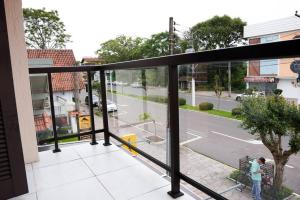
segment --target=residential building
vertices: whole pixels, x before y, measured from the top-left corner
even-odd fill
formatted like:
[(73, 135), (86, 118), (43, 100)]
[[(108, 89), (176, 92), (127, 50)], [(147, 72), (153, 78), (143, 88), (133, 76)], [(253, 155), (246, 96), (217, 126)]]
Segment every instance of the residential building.
[[(296, 80), (299, 75), (291, 71), (290, 67), (291, 63), (297, 58), (288, 58), (286, 59), (279, 59), (257, 60), (252, 60), (248, 62), (247, 75), (245, 79), (248, 88), (255, 88), (266, 93), (266, 94), (270, 93), (275, 89), (283, 89), (283, 96), (289, 100), (294, 102), (298, 104), (300, 103), (300, 89)], [(244, 26), (244, 36), (248, 41), (250, 46), (251, 45), (281, 41), (296, 39), (300, 37), (300, 18), (294, 16), (290, 17), (266, 22), (252, 25)]]
[[(82, 65), (96, 65), (103, 64), (103, 60), (101, 58), (95, 57), (83, 57), (80, 63)], [(97, 72), (93, 72), (92, 75), (92, 80), (100, 82), (100, 75), (98, 70)]]
[[(70, 113), (76, 110), (74, 100), (76, 92), (80, 92), (84, 88), (84, 84), (80, 74), (78, 73), (52, 73), (53, 95), (55, 111), (56, 115), (60, 117), (64, 122), (70, 123), (71, 119)], [(50, 111), (49, 95), (48, 86), (47, 74), (37, 74), (33, 75), (30, 75), (30, 78), (34, 116), (36, 127), (37, 132), (49, 129), (51, 124), (47, 123), (51, 114)], [(28, 66), (33, 68), (38, 67), (70, 67), (76, 65), (76, 61), (72, 50), (68, 49), (27, 49), (28, 62)], [(74, 84), (77, 80), (78, 84)]]

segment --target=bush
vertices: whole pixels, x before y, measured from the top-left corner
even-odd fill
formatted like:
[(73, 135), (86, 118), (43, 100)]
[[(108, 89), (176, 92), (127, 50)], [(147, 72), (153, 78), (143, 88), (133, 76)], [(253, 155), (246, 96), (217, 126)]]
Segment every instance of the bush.
[(69, 133), (69, 130), (71, 130), (71, 127), (69, 126), (65, 126), (63, 127), (59, 127), (57, 130), (57, 134), (60, 135), (65, 135)]
[[(168, 103), (168, 97), (162, 96), (148, 95), (150, 96), (146, 96), (142, 98), (145, 100), (161, 103)], [(180, 98), (178, 99), (179, 103), (179, 106), (186, 105), (186, 99), (182, 98)]]
[(204, 103), (199, 104), (199, 109), (202, 110), (213, 110), (214, 105), (212, 103), (206, 102), (202, 102)]
[(267, 188), (263, 188), (262, 191), (262, 195), (263, 199), (268, 200), (281, 200), (285, 199), (291, 195), (293, 194), (293, 190), (290, 189), (284, 186), (283, 185), (280, 191), (277, 191), (272, 188), (273, 187)]
[(152, 95), (144, 97), (145, 100), (147, 100), (160, 103), (167, 103), (168, 102), (168, 98), (164, 96), (159, 96)]
[(186, 99), (182, 98), (179, 98), (179, 106), (186, 105)]
[(52, 137), (53, 135), (52, 136), (52, 131), (48, 129), (47, 129), (43, 131), (39, 131), (35, 134), (37, 134), (37, 138), (38, 142), (42, 140), (48, 139)]
[(279, 89), (277, 89), (273, 90), (273, 92), (274, 94), (279, 96), (280, 95), (282, 94), (283, 90)]
[(232, 116), (241, 116), (242, 112), (242, 109), (240, 108), (233, 108), (231, 112), (232, 114)]
[[(262, 185), (262, 195), (263, 199), (268, 200), (282, 200), (293, 194), (293, 190), (290, 189), (284, 186), (283, 185), (280, 191), (274, 191), (274, 189), (273, 187), (268, 185), (269, 186)], [(250, 177), (244, 173), (242, 173), (238, 170), (234, 170), (229, 176), (231, 178), (247, 186), (251, 187), (252, 184), (251, 181)]]

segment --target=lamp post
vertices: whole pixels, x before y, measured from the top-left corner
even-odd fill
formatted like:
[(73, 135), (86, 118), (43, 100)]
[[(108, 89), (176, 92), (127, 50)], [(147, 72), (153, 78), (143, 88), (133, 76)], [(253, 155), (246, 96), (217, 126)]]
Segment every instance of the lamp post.
[[(196, 106), (195, 97), (195, 64), (193, 64), (191, 65), (192, 71), (192, 78), (191, 85), (192, 101), (192, 106)], [(195, 53), (195, 49), (192, 47), (187, 49), (186, 49), (185, 53)]]

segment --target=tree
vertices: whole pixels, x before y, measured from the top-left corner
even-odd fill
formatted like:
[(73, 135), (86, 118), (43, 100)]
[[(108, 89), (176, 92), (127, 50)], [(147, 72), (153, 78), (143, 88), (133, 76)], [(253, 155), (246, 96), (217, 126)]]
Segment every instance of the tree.
[(106, 63), (111, 63), (125, 61), (134, 60), (138, 59), (143, 58), (141, 49), (143, 42), (144, 44), (144, 39), (143, 39), (139, 37), (135, 38), (123, 35), (121, 35), (114, 39), (109, 40), (101, 44), (99, 49), (96, 52), (100, 58), (101, 57)]
[(247, 24), (239, 18), (232, 18), (226, 15), (225, 15), (221, 17), (219, 16), (215, 16), (207, 21), (201, 22), (197, 24), (191, 28), (190, 32), (187, 33), (187, 37), (192, 38), (194, 45), (196, 50), (210, 50), (220, 48), (225, 48), (237, 46), (239, 44), (243, 43), (243, 27)]
[(44, 9), (23, 8), (25, 36), (26, 44), (29, 48), (42, 49), (57, 49), (65, 47), (65, 44), (70, 41), (71, 36), (65, 33), (66, 29), (64, 23), (60, 19), (57, 11), (55, 10), (47, 11), (43, 8)]
[[(154, 34), (148, 39), (145, 42), (142, 47), (142, 53), (144, 58), (157, 57), (161, 56), (165, 56), (169, 54), (169, 33), (167, 32), (159, 32), (161, 33)], [(180, 53), (184, 53), (184, 52), (187, 47), (187, 42), (186, 40), (182, 40), (179, 36), (175, 35), (175, 39), (174, 52), (176, 54)]]
[[(282, 186), (284, 170), (284, 167), (287, 163), (290, 156), (300, 151), (300, 111), (299, 106), (289, 103), (278, 93), (267, 97), (250, 97), (245, 99), (242, 104), (242, 127), (248, 130), (250, 134), (259, 136), (263, 143), (271, 153), (275, 162), (275, 176), (273, 184), (275, 192), (279, 192)], [(283, 145), (283, 139), (289, 139), (288, 145)]]
[[(216, 16), (203, 22), (201, 22), (192, 27), (190, 31), (185, 36), (191, 40), (194, 47), (197, 51), (204, 50), (210, 50), (214, 49), (223, 48), (233, 47), (243, 43), (243, 27), (247, 24), (239, 18), (232, 18), (226, 15), (222, 16)], [(228, 85), (231, 85), (232, 89), (243, 89), (245, 85), (243, 82), (243, 77), (240, 75), (246, 74), (246, 67), (243, 67), (238, 70), (236, 68), (232, 68), (228, 62), (227, 75), (229, 74), (229, 68), (231, 71), (231, 79)], [(210, 72), (208, 70), (208, 76), (213, 76), (213, 74), (209, 74)], [(227, 80), (228, 82), (230, 80), (228, 77)], [(242, 63), (238, 64), (242, 66)], [(230, 96), (230, 92), (228, 95)]]

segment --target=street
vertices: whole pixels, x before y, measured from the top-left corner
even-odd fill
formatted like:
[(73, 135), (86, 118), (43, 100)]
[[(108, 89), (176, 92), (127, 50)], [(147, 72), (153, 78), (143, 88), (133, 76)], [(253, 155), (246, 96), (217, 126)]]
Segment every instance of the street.
[[(194, 151), (207, 156), (232, 167), (238, 168), (238, 159), (247, 155), (254, 157), (264, 156), (268, 160), (272, 160), (272, 156), (263, 144), (240, 127), (240, 121), (215, 116), (204, 113), (180, 109), (180, 144), (188, 147)], [(145, 135), (154, 134), (158, 135), (159, 137), (166, 138), (166, 120), (167, 106), (164, 104), (160, 104), (152, 102), (139, 100), (139, 99), (121, 95), (112, 95), (108, 92), (108, 98), (113, 98), (113, 101), (117, 103), (119, 109), (110, 120), (110, 128), (122, 131), (124, 125), (128, 124), (138, 128), (144, 131)], [(300, 192), (300, 155), (292, 155), (285, 169), (285, 176), (284, 180), (285, 184), (291, 188), (296, 192)], [(136, 125), (137, 122), (141, 122), (140, 115), (145, 112), (150, 113), (151, 119), (155, 120), (155, 126), (150, 123)], [(144, 135), (138, 135), (139, 140), (144, 141)], [(284, 146), (287, 146), (287, 137), (284, 140)], [(129, 130), (124, 129), (123, 133)]]
[[(210, 91), (207, 95), (203, 94), (196, 94), (196, 98), (195, 99), (196, 105), (198, 105), (203, 102), (210, 102), (214, 104), (214, 108), (220, 110), (230, 111), (234, 108), (238, 107), (240, 103), (234, 100), (234, 98), (218, 98), (215, 96), (211, 95)], [(113, 90), (116, 90), (118, 93), (123, 94), (128, 94), (140, 96), (143, 96), (143, 89), (141, 88), (135, 88), (128, 86), (113, 86)], [(167, 89), (165, 88), (157, 88), (149, 87), (147, 90), (147, 94), (150, 95), (167, 96)], [(191, 93), (181, 92), (179, 92), (179, 97), (186, 99), (187, 103), (191, 105), (192, 104), (192, 100)], [(108, 85), (108, 89), (110, 88)]]

